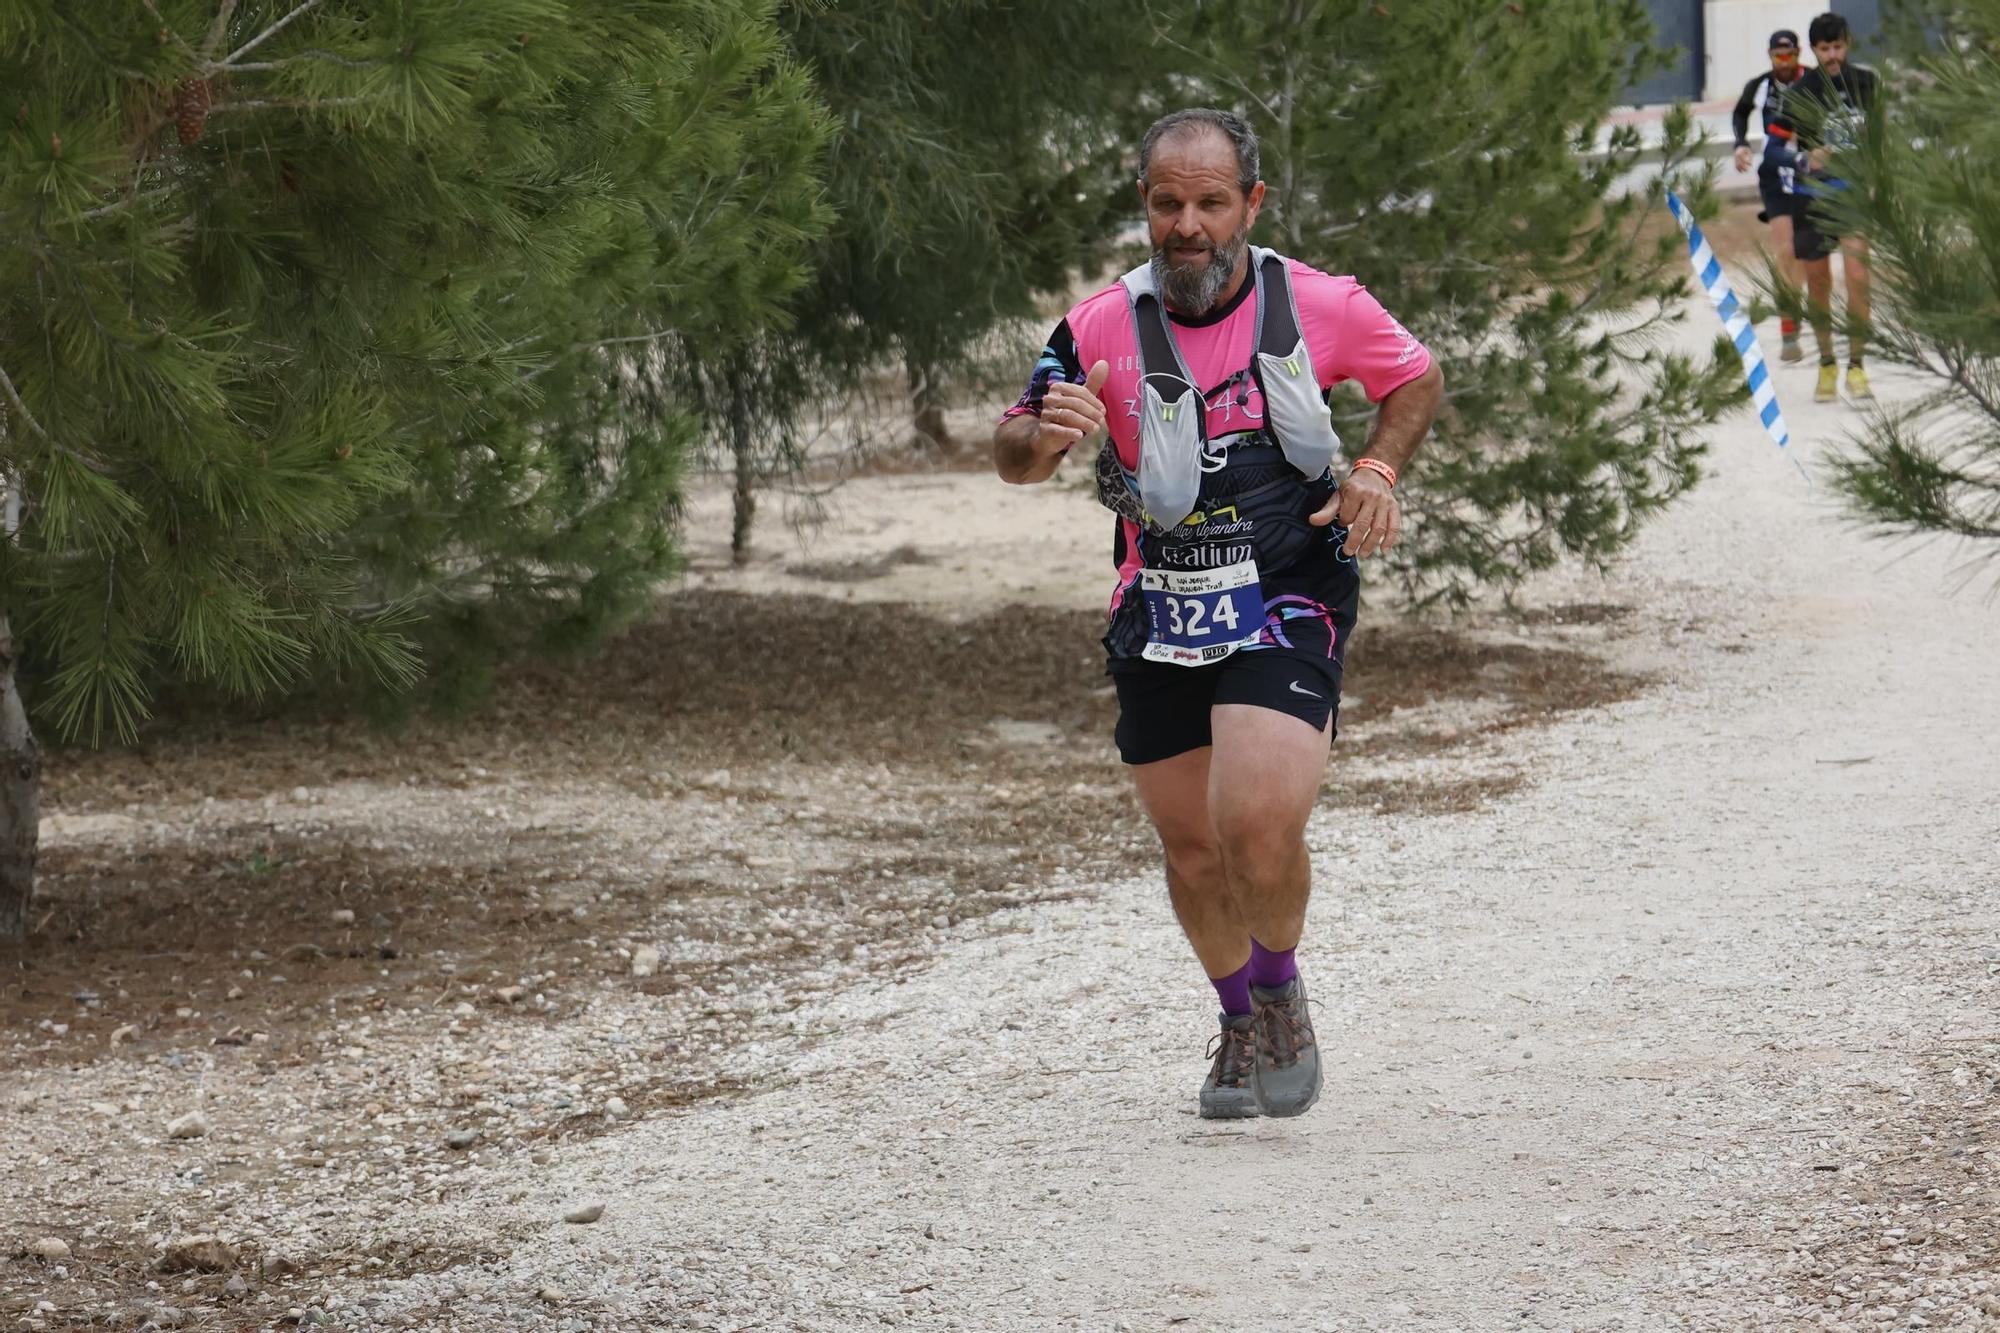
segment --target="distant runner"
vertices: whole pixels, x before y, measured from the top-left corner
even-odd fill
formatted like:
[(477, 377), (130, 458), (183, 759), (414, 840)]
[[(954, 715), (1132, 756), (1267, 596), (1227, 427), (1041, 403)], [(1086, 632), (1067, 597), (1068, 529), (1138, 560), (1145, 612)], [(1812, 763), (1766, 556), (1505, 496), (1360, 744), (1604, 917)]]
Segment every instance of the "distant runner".
[[(1045, 481), (1074, 443), (1107, 430), (1096, 465), (1100, 499), (1116, 513), (1117, 578), (1105, 644), (1121, 710), (1114, 737), (1164, 847), (1167, 889), (1179, 921), (1220, 1000), (1220, 1031), (1198, 1102), (1204, 1118), (1301, 1115), (1320, 1095), (1321, 1060), (1294, 954), (1303, 933), (1312, 870), (1304, 835), (1328, 755), (1359, 590), (1357, 560), (1394, 545), (1402, 520), (1393, 487), (1438, 410), (1443, 380), (1429, 353), (1351, 277), (1331, 276), (1247, 242), (1265, 196), (1256, 137), (1244, 119), (1226, 112), (1194, 108), (1159, 119), (1141, 143), (1138, 189), (1150, 231), (1152, 260), (1072, 309), (1053, 332), (1023, 396), (995, 430), (995, 467), (1009, 483)], [(1350, 464), (1333, 432), (1326, 392), (1350, 378), (1381, 406), (1365, 449)]]
[(1747, 135), (1751, 113), (1759, 113), (1765, 138), (1757, 172), (1760, 196), (1784, 286), (1781, 290), (1781, 360), (1792, 363), (1801, 359), (1796, 306), (1802, 276), (1794, 249), (1793, 228), (1795, 176), (1794, 153), (1789, 131), (1773, 130), (1786, 92), (1801, 76), (1799, 40), (1794, 30), (1780, 29), (1772, 34), (1767, 47), (1771, 68), (1748, 80), (1732, 114), (1735, 143), (1734, 163), (1738, 171), (1748, 171), (1752, 154)]
[[(1785, 96), (1772, 132), (1792, 135), (1802, 164), (1794, 229), (1794, 252), (1802, 263), (1810, 316), (1821, 359), (1815, 401), (1834, 401), (1840, 394), (1832, 325), (1832, 253), (1844, 246), (1838, 223), (1827, 210), (1827, 202), (1847, 186), (1827, 170), (1832, 153), (1855, 144), (1878, 99), (1878, 82), (1874, 71), (1848, 62), (1849, 26), (1841, 15), (1829, 12), (1814, 18), (1807, 31), (1819, 67), (1803, 74)], [(1869, 249), (1864, 237), (1847, 237), (1843, 260), (1846, 285), (1849, 361), (1845, 387), (1850, 397), (1863, 400), (1874, 397), (1862, 362), (1870, 309)]]

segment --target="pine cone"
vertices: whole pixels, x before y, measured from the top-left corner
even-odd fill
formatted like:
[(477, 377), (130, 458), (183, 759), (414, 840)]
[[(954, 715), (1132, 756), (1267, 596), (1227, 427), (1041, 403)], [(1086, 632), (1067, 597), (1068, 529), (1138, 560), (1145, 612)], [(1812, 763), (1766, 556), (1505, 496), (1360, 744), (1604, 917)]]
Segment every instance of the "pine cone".
[(212, 104), (211, 88), (206, 80), (191, 77), (181, 80), (177, 87), (175, 109), (179, 141), (183, 147), (192, 146), (200, 139)]

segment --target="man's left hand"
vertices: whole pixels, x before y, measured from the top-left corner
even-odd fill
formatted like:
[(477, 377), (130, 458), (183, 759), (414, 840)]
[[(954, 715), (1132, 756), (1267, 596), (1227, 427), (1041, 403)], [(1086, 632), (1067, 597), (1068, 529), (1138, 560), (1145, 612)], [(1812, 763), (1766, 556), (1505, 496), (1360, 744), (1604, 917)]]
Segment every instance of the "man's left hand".
[(1400, 531), (1400, 507), (1386, 478), (1371, 470), (1363, 469), (1350, 474), (1327, 505), (1312, 515), (1310, 521), (1316, 526), (1325, 526), (1336, 521), (1349, 531), (1342, 552), (1351, 556), (1363, 557), (1387, 550), (1394, 545)]

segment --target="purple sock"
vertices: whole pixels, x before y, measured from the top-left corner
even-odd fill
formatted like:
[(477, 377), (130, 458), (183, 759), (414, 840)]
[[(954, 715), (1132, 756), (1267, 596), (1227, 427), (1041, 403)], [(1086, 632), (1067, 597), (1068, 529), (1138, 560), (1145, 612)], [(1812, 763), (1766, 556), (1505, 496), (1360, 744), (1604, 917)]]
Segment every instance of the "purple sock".
[(1295, 948), (1278, 951), (1269, 950), (1253, 939), (1251, 956), (1247, 965), (1250, 984), (1262, 989), (1276, 989), (1283, 986), (1297, 975), (1295, 960)]
[(1250, 994), (1251, 976), (1251, 964), (1247, 961), (1243, 966), (1224, 977), (1210, 979), (1219, 999), (1223, 1013), (1231, 1017), (1249, 1015), (1254, 1011)]

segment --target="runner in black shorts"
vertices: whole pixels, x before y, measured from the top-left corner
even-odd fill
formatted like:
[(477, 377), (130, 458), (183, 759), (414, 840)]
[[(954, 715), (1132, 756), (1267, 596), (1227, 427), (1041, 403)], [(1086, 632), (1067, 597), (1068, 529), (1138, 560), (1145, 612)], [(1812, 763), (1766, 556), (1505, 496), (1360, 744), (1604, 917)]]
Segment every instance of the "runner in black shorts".
[(1748, 134), (1751, 113), (1759, 113), (1765, 137), (1757, 173), (1762, 210), (1761, 219), (1768, 222), (1782, 280), (1779, 294), (1783, 362), (1802, 360), (1797, 321), (1801, 276), (1794, 250), (1793, 230), (1796, 199), (1794, 151), (1789, 132), (1780, 123), (1784, 95), (1801, 77), (1799, 40), (1795, 32), (1783, 28), (1773, 33), (1767, 45), (1771, 68), (1748, 80), (1731, 116), (1735, 139), (1734, 163), (1738, 172), (1748, 170), (1751, 158)]
[[(1099, 498), (1117, 514), (1115, 590), (1104, 644), (1121, 706), (1115, 738), (1165, 850), (1167, 887), (1179, 921), (1220, 1000), (1221, 1026), (1198, 1102), (1203, 1117), (1302, 1114), (1319, 1094), (1321, 1061), (1294, 955), (1304, 929), (1311, 869), (1304, 833), (1324, 772), (1358, 595), (1357, 561), (1394, 543), (1402, 517), (1391, 488), (1429, 426), (1442, 396), (1442, 377), (1427, 351), (1358, 284), (1248, 244), (1264, 195), (1255, 136), (1240, 116), (1204, 109), (1169, 114), (1149, 130), (1139, 152), (1139, 191), (1150, 230), (1153, 260), (1073, 308), (1052, 335), (1020, 401), (995, 431), (995, 467), (1011, 483), (1048, 479), (1073, 444), (1106, 433), (1096, 464)], [(1350, 378), (1381, 408), (1366, 446), (1350, 464), (1333, 432), (1324, 393)]]
[[(1344, 657), (1356, 616), (1360, 583), (1354, 558), (1340, 549), (1350, 534), (1340, 526), (1314, 527), (1309, 518), (1336, 495), (1330, 480), (1300, 487), (1280, 451), (1267, 443), (1238, 444), (1228, 470), (1214, 474), (1196, 513), (1182, 526), (1192, 537), (1177, 553), (1213, 551), (1221, 543), (1225, 557), (1243, 521), (1241, 504), (1230, 508), (1215, 492), (1226, 488), (1237, 494), (1276, 491), (1289, 512), (1252, 517), (1265, 541), (1259, 560), (1267, 621), (1258, 642), (1211, 665), (1189, 667), (1150, 661), (1141, 656), (1149, 628), (1143, 601), (1129, 597), (1114, 611), (1105, 643), (1121, 709), (1115, 737), (1123, 762), (1140, 766), (1212, 744), (1210, 709), (1214, 704), (1246, 704), (1286, 714), (1330, 734), (1337, 715)], [(1282, 529), (1299, 553), (1287, 563), (1272, 551), (1274, 530)], [(1160, 548), (1150, 558), (1167, 565), (1177, 551)]]
[(1849, 26), (1843, 16), (1828, 11), (1812, 20), (1808, 34), (1819, 67), (1803, 74), (1786, 96), (1772, 132), (1790, 135), (1801, 158), (1793, 247), (1803, 270), (1809, 312), (1821, 358), (1815, 401), (1832, 402), (1840, 395), (1832, 323), (1832, 253), (1841, 249), (1846, 286), (1849, 359), (1845, 390), (1852, 399), (1874, 398), (1863, 363), (1870, 304), (1869, 250), (1864, 237), (1842, 238), (1830, 206), (1847, 184), (1829, 170), (1834, 152), (1856, 144), (1877, 99), (1878, 82), (1873, 70), (1849, 62)]

